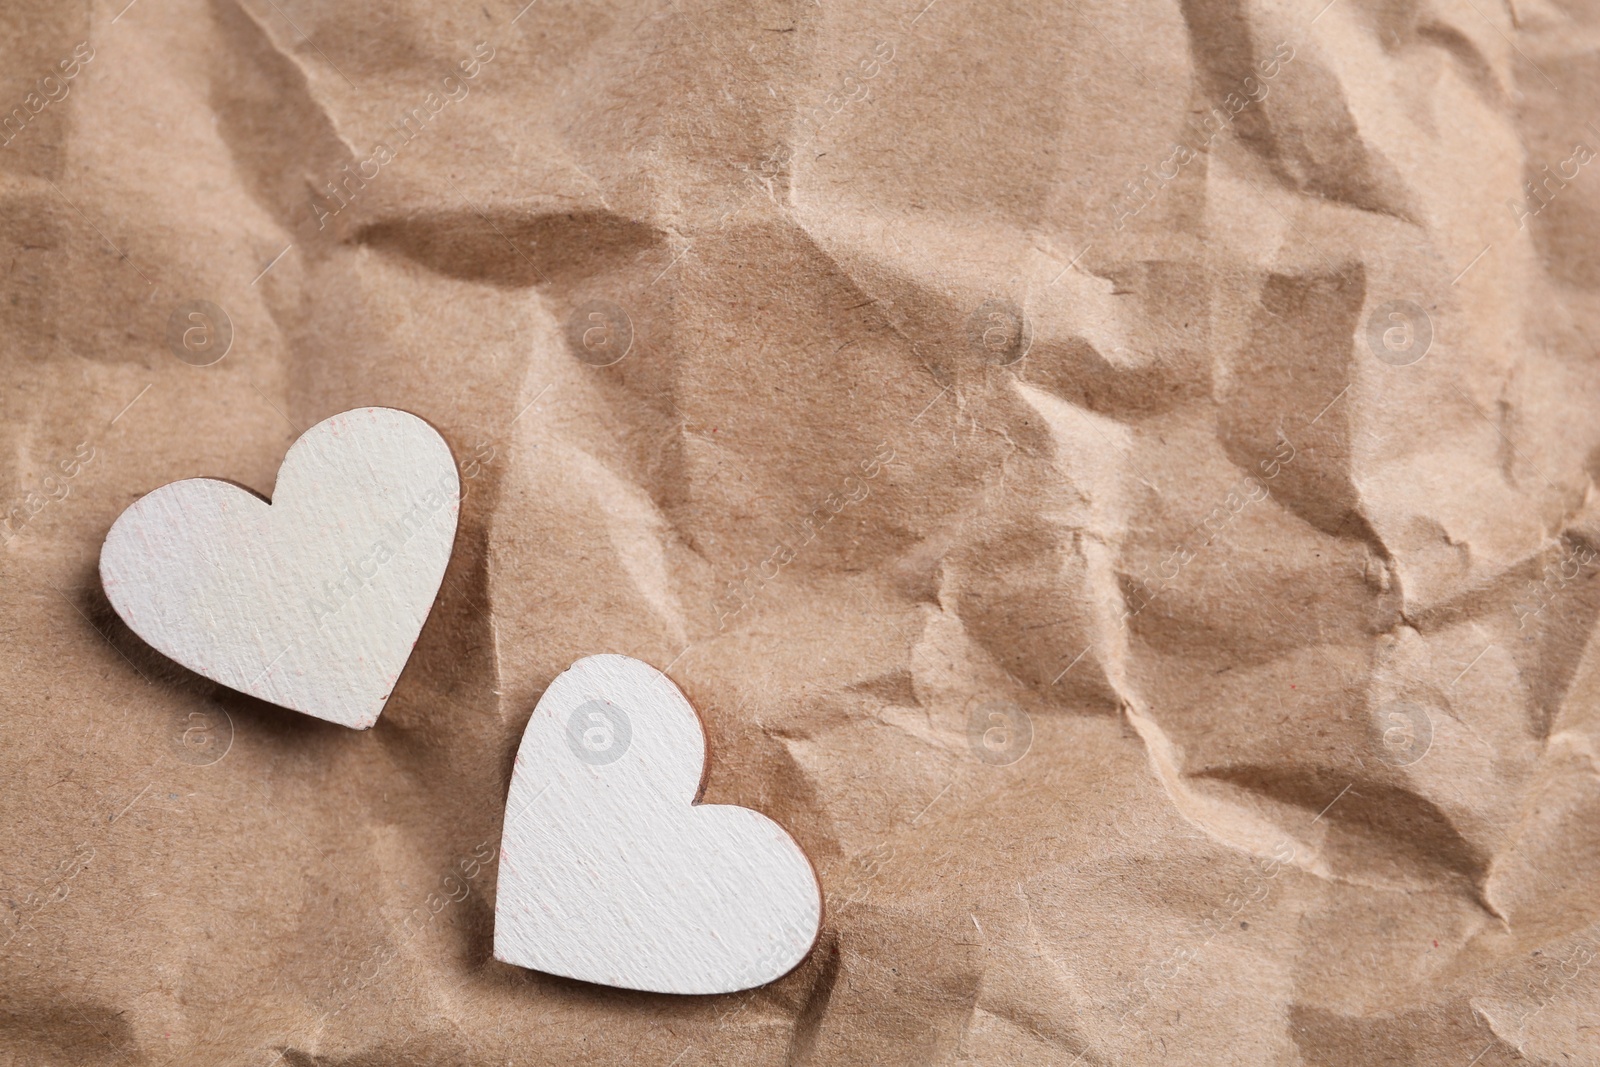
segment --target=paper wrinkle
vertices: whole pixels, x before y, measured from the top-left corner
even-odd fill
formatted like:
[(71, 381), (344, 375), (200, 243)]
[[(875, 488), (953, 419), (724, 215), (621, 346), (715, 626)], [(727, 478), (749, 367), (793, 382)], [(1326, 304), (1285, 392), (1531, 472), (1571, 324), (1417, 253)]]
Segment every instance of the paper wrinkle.
[(338, 168), (360, 158), (361, 150), (339, 126), (337, 108), (317, 90), (315, 79), (302, 56), (281, 44), (265, 21), (239, 0), (213, 0), (212, 10), (231, 54), (215, 57), (219, 67), (212, 80), (212, 106), (216, 108), (220, 134), (233, 153), (235, 170), (245, 187), (285, 232), (311, 249), (317, 247), (320, 230), (310, 209), (311, 198), (322, 191), (313, 175), (321, 172), (329, 182), (343, 177)]
[(686, 611), (674, 592), (664, 545), (669, 521), (641, 489), (580, 450), (565, 448), (558, 442), (551, 445), (548, 461), (563, 469), (575, 471), (598, 501), (604, 501), (607, 534), (616, 558), (631, 581), (634, 589), (656, 614), (661, 624), (675, 639), (684, 640), (686, 635)]

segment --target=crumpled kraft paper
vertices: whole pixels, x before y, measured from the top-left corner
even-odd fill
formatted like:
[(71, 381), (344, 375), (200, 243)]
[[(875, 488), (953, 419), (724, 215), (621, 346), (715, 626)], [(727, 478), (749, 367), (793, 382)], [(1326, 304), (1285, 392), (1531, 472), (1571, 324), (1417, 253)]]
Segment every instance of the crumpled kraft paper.
[[(1217, 0), (1049, 5), (1002, 2), (316, 4), (300, 0), (26, 2), (4, 11), (3, 198), (3, 674), (0, 1048), (10, 1064), (1426, 1064), (1600, 1064), (1600, 776), (1597, 771), (1600, 377), (1600, 13), (1592, 4)], [(606, 650), (664, 668), (701, 710), (712, 746), (706, 800), (754, 806), (792, 830), (819, 867), (828, 914), (813, 956), (771, 987), (719, 998), (644, 996), (545, 977), (491, 959), (496, 852), (513, 751), (540, 692), (574, 658)], [(168, 480), (217, 475), (267, 493), (288, 443), (320, 418), (363, 404), (415, 411), (449, 439), (467, 488), (456, 554), (414, 656), (376, 729), (358, 734), (238, 696), (159, 658), (111, 613), (95, 574), (100, 541), (122, 507)]]

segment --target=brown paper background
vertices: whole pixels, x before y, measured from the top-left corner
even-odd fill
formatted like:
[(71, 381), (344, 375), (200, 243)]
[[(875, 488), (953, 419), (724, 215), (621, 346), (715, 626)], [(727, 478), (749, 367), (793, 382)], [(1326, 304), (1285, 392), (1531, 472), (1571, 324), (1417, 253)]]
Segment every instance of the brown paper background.
[[(3, 392), (0, 714), (0, 1055), (7, 1064), (1428, 1064), (1600, 1064), (1600, 653), (1596, 653), (1600, 165), (1571, 162), (1600, 145), (1600, 7), (1571, 0), (1243, 0), (875, 3), (312, 3), (307, 0), (20, 1), (0, 15), (0, 106), (27, 112), (0, 154)], [(515, 744), (540, 692), (572, 659), (604, 650), (665, 667), (700, 709), (713, 747), (706, 799), (754, 806), (790, 828), (818, 865), (829, 911), (817, 950), (789, 977), (745, 995), (678, 999), (593, 988), (493, 962), (494, 848)], [(266, 491), (296, 433), (339, 410), (377, 403), (422, 414), (452, 443), (468, 487), (455, 558), (412, 661), (376, 729), (358, 734), (235, 695), (161, 660), (111, 614), (95, 574), (99, 544), (121, 508), (165, 481), (210, 474)], [(371, 154), (482, 41), (494, 57), (319, 230), (312, 198)], [(168, 349), (168, 316), (201, 298), (225, 309), (235, 336), (224, 360), (192, 367)], [(633, 348), (608, 368), (577, 358), (568, 323), (593, 299), (625, 309)], [(27, 94), (84, 40), (95, 55), (35, 115)], [(1391, 329), (1428, 330), (1425, 357), (1395, 366)]]

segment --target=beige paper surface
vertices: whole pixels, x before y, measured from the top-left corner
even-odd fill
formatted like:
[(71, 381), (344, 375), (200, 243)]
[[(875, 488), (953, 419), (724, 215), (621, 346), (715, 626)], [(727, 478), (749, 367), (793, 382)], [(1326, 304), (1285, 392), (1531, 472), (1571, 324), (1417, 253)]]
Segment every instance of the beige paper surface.
[[(1596, 654), (1600, 368), (1600, 10), (1580, 3), (1096, 2), (315, 4), (298, 0), (22, 1), (0, 14), (4, 274), (0, 582), (0, 1061), (21, 1064), (1427, 1064), (1600, 1064), (1600, 661)], [(495, 858), (513, 752), (540, 692), (575, 658), (618, 651), (664, 668), (702, 713), (712, 748), (706, 800), (756, 807), (794, 832), (819, 868), (828, 913), (813, 956), (769, 988), (711, 999), (634, 995), (546, 977), (491, 960)], [(122, 507), (169, 480), (214, 475), (269, 493), (286, 446), (315, 421), (362, 404), (403, 407), (439, 427), (460, 461), (466, 496), (456, 554), (416, 652), (376, 728), (359, 734), (238, 696), (162, 660), (111, 613), (94, 570), (101, 541)]]

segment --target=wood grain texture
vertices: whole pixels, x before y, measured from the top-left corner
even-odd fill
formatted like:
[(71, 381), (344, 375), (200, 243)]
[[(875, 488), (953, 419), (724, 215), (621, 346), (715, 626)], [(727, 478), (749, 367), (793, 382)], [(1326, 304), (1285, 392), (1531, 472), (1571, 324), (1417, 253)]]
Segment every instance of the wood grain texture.
[(813, 869), (799, 845), (776, 823), (749, 808), (695, 804), (705, 768), (705, 736), (693, 707), (668, 677), (643, 662), (616, 654), (581, 659), (554, 681), (539, 701), (520, 744), (508, 800), (497, 887), (495, 957), (505, 962), (595, 983), (653, 992), (699, 994), (731, 992), (764, 984), (787, 973), (807, 955), (821, 929), (822, 899)]
[(108, 599), (130, 628), (154, 648), (196, 673), (253, 696), (356, 729), (374, 724), (407, 661), (439, 588), (453, 545), (459, 509), (459, 480), (449, 447), (434, 429), (415, 415), (387, 408), (361, 408), (334, 416), (309, 429), (287, 450), (270, 503), (229, 482), (200, 477), (168, 484), (139, 499), (117, 518), (101, 550), (100, 573)]

